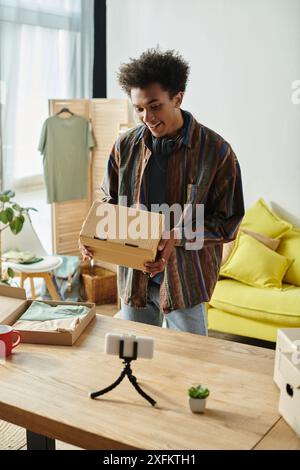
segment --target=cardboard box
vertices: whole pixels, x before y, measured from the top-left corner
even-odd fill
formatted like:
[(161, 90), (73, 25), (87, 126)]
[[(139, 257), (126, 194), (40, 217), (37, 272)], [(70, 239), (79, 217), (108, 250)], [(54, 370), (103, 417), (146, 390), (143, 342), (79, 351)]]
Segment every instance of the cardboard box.
[(161, 239), (164, 228), (165, 220), (163, 214), (139, 210), (133, 208), (95, 201), (90, 210), (80, 233), (80, 242), (94, 253), (94, 259), (144, 271), (144, 262), (149, 261), (154, 261), (156, 257), (158, 244)]
[[(25, 343), (29, 343), (72, 346), (87, 326), (96, 315), (96, 308), (94, 303), (62, 302), (64, 301), (42, 301), (43, 303), (54, 306), (59, 305), (78, 305), (90, 308), (89, 312), (80, 322), (75, 330), (71, 332), (44, 331), (30, 331), (20, 330), (21, 342)], [(24, 289), (5, 286), (0, 286), (0, 324), (4, 324), (13, 326), (26, 311), (34, 300), (26, 300), (26, 294)]]

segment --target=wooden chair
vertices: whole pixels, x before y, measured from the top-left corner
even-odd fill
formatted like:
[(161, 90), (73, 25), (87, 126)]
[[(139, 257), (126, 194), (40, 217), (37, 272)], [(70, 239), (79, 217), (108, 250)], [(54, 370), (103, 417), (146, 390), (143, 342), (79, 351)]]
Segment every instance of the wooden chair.
[(34, 282), (34, 278), (42, 278), (44, 279), (50, 295), (53, 300), (61, 300), (53, 282), (53, 271), (59, 267), (62, 263), (62, 259), (58, 256), (49, 256), (45, 250), (32, 224), (30, 217), (26, 216), (22, 231), (17, 235), (15, 235), (8, 229), (2, 233), (2, 254), (10, 250), (28, 251), (33, 253), (37, 257), (43, 258), (42, 261), (29, 265), (3, 261), (3, 268), (6, 269), (10, 267), (21, 280), (21, 287), (24, 287), (24, 283), (28, 277), (30, 279), (31, 295), (32, 299), (36, 299)]

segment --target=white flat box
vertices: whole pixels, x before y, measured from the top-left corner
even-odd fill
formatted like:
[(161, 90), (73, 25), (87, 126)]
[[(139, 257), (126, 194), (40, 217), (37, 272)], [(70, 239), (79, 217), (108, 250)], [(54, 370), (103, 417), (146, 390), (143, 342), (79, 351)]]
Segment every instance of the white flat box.
[(300, 328), (287, 328), (283, 329), (278, 329), (276, 347), (275, 361), (274, 370), (274, 375), (273, 377), (275, 382), (280, 389), (285, 381), (283, 378), (283, 374), (284, 366), (282, 363), (282, 353), (297, 353), (298, 348), (300, 356)]

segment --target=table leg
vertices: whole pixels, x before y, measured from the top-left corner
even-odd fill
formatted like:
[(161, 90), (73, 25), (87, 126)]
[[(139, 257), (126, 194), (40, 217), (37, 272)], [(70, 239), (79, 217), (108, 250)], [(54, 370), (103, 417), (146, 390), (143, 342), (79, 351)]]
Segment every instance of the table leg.
[(28, 430), (26, 432), (27, 446), (27, 450), (55, 450), (55, 440), (32, 432)]

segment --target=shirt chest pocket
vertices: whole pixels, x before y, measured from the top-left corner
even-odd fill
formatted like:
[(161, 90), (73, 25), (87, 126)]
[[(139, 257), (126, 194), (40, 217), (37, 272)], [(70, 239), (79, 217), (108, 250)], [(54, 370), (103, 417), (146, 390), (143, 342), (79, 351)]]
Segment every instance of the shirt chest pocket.
[(187, 185), (187, 198), (188, 202), (191, 202), (196, 199), (201, 200), (201, 202), (204, 202), (205, 196), (208, 191), (209, 187), (210, 179), (210, 172), (211, 170), (208, 164), (204, 164), (201, 169), (201, 171), (198, 177), (195, 182)]

